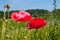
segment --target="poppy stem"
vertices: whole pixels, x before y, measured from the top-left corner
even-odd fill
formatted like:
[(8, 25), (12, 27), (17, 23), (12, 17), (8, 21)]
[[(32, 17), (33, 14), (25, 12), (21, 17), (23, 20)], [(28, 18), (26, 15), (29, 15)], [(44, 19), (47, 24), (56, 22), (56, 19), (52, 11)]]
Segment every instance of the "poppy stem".
[(37, 28), (35, 32), (32, 40), (38, 40), (36, 38)]
[(34, 35), (35, 36), (35, 40), (36, 40), (36, 38), (37, 28)]

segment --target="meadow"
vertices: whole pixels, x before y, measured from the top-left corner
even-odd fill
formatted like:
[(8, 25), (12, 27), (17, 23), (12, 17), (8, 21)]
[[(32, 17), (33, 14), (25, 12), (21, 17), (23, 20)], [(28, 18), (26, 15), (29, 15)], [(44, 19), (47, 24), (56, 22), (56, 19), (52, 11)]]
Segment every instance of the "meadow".
[[(15, 11), (6, 11), (6, 14), (4, 14), (4, 11), (0, 11), (0, 40), (60, 40), (60, 30), (59, 32), (60, 28), (60, 16), (59, 12), (60, 14), (60, 9), (58, 9), (54, 11), (54, 10), (51, 12), (47, 10), (41, 9), (33, 9), (29, 10), (25, 10), (30, 13), (31, 13), (32, 17), (35, 18), (35, 17), (42, 18), (47, 20), (47, 24), (43, 27), (38, 29), (36, 33), (36, 29), (28, 29), (27, 27), (27, 23), (29, 22), (17, 22), (13, 20), (9, 17), (9, 19), (8, 16), (9, 16), (8, 13), (11, 14), (13, 12), (17, 12), (19, 10)], [(4, 18), (5, 16), (6, 20)]]
[[(34, 35), (36, 30), (34, 29), (28, 29), (26, 25), (27, 25), (28, 22), (16, 22), (10, 19), (7, 19), (7, 22), (4, 22), (1, 18), (0, 21), (0, 40), (60, 40), (60, 21), (55, 19), (47, 20), (47, 25), (45, 27), (38, 29), (37, 33), (35, 34), (37, 35)], [(36, 39), (33, 38), (37, 37), (36, 38)]]
[[(57, 5), (56, 4), (56, 0), (53, 0), (53, 4), (52, 4), (54, 8), (52, 9), (54, 10), (50, 11), (45, 9), (32, 9), (24, 10), (24, 11), (28, 12), (34, 17), (42, 18), (47, 20), (47, 23), (44, 27), (37, 29), (37, 32), (36, 29), (28, 29), (27, 27), (27, 23), (29, 22), (17, 22), (12, 20), (10, 16), (11, 13), (14, 12), (18, 12), (22, 10), (13, 10), (9, 11), (10, 7), (10, 5), (8, 4), (4, 5), (4, 11), (1, 11), (0, 9), (0, 40), (60, 40), (60, 9), (56, 9)], [(15, 5), (15, 4), (14, 3), (14, 5)], [(44, 3), (44, 5), (45, 5), (45, 4)]]

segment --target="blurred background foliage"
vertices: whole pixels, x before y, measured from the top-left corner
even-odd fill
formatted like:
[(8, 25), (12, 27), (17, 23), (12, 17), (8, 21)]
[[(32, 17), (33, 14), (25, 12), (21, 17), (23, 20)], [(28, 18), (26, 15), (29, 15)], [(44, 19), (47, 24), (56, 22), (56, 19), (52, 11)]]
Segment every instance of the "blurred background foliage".
[[(42, 17), (46, 19), (55, 18), (52, 16), (56, 16), (54, 17), (58, 19), (60, 18), (60, 9), (58, 9), (51, 11), (46, 10), (42, 9), (27, 9), (29, 10), (24, 10), (30, 13), (30, 15), (31, 13), (33, 17)], [(13, 12), (18, 12), (20, 10), (14, 10), (16, 11), (12, 10), (14, 11), (9, 11), (9, 17), (10, 19), (10, 14)], [(4, 12), (2, 11), (0, 11), (0, 18), (3, 18)], [(8, 17), (8, 12), (7, 10), (5, 16), (6, 14), (6, 18), (8, 18), (7, 15)]]

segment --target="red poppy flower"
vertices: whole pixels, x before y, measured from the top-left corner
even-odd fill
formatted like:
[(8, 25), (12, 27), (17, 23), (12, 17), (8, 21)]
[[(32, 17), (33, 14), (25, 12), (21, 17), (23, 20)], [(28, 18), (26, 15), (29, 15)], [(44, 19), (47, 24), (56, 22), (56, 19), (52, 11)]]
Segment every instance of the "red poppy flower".
[(41, 18), (36, 18), (34, 19), (33, 19), (29, 22), (27, 27), (31, 29), (37, 29), (45, 26), (47, 21)]
[(11, 19), (17, 21), (23, 21), (21, 22), (29, 21), (32, 17), (30, 14), (30, 13), (22, 11), (18, 12), (13, 12), (11, 15)]

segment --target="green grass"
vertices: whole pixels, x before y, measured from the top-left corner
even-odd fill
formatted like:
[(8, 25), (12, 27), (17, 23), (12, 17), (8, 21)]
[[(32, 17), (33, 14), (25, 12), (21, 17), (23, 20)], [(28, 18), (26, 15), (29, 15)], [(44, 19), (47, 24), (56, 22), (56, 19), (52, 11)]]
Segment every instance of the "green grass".
[(0, 40), (34, 40), (34, 39), (36, 36), (36, 40), (60, 40), (60, 22), (56, 20), (52, 20), (48, 21), (46, 26), (42, 28), (38, 29), (38, 30), (35, 36), (34, 36), (34, 34), (36, 30), (34, 29), (28, 29), (26, 25), (27, 25), (27, 23), (17, 22), (10, 20), (7, 21), (9, 22), (3, 22), (1, 19), (0, 21)]

